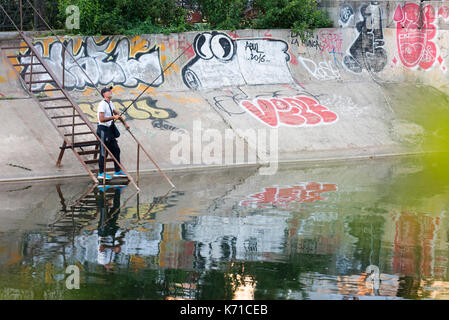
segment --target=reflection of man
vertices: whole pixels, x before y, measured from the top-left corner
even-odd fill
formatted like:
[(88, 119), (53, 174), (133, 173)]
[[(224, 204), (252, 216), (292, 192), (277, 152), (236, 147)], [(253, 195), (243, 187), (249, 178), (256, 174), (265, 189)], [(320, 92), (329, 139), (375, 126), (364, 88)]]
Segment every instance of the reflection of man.
[(113, 198), (108, 199), (106, 192), (110, 186), (106, 186), (106, 189), (99, 187), (98, 207), (100, 214), (98, 229), (99, 242), (97, 262), (109, 269), (113, 267), (113, 264), (117, 254), (120, 253), (124, 235), (116, 236), (117, 232), (119, 228), (117, 224), (118, 217), (120, 213), (120, 196), (122, 187), (114, 187), (114, 191)]

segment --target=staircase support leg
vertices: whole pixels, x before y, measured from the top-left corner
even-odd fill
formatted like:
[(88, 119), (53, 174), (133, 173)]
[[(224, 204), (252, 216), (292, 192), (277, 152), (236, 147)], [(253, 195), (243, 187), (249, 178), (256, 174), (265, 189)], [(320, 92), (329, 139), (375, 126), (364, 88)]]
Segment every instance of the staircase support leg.
[(59, 152), (59, 156), (56, 164), (56, 167), (60, 167), (63, 156), (65, 151), (66, 143), (64, 140), (60, 153)]

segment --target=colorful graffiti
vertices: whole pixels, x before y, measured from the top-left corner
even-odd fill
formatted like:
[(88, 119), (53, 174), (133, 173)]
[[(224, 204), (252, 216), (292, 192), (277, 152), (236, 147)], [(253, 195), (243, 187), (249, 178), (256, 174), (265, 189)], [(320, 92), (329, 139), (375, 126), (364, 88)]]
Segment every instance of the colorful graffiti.
[(335, 30), (331, 30), (325, 29), (324, 30), (320, 30), (318, 34), (319, 36), (320, 42), (321, 52), (325, 52), (330, 53), (334, 52), (338, 53), (341, 52), (343, 42), (342, 33), (340, 32), (335, 32)]
[(435, 23), (436, 18), (435, 13), (435, 9), (430, 5), (421, 6), (415, 3), (405, 3), (407, 4), (397, 6), (394, 15), (394, 20), (397, 24), (396, 29), (398, 52), (399, 58), (403, 65), (408, 68), (417, 68), (418, 66), (425, 70), (433, 66), (438, 54), (438, 49), (435, 43), (433, 42), (436, 36), (437, 30)]
[[(403, 212), (396, 218), (395, 225), (394, 252), (392, 266), (395, 273), (399, 273), (407, 276), (416, 275), (418, 272), (424, 276), (433, 276), (437, 270), (437, 266), (435, 262), (434, 242), (436, 241), (436, 232), (440, 226), (440, 218), (431, 216), (406, 212)], [(448, 260), (444, 256), (442, 260)], [(440, 272), (439, 276), (443, 276)]]
[(263, 38), (247, 39), (233, 39), (226, 34), (214, 31), (199, 34), (195, 37), (193, 45), (195, 57), (186, 64), (182, 70), (182, 78), (186, 86), (192, 89), (207, 88), (216, 88), (226, 86), (250, 85), (284, 83), (292, 83), (293, 80), (287, 63), (290, 59), (288, 52), (288, 44), (281, 40)]
[[(133, 119), (144, 120), (149, 119), (153, 120), (164, 119), (171, 119), (177, 117), (177, 113), (171, 109), (158, 107), (156, 105), (157, 100), (154, 100), (150, 98), (142, 99), (135, 102), (128, 108), (126, 113), (124, 114), (125, 120), (129, 120)], [(90, 121), (96, 123), (97, 121), (97, 111), (98, 101), (93, 103), (89, 102), (80, 102), (79, 106), (82, 110), (87, 116)], [(115, 109), (120, 112), (126, 108), (133, 101), (129, 100), (124, 100), (114, 99), (113, 101)]]
[(252, 100), (242, 100), (240, 103), (241, 107), (258, 120), (267, 125), (274, 128), (281, 126), (297, 127), (308, 126), (313, 126), (321, 124), (330, 124), (336, 122), (338, 118), (337, 114), (329, 110), (313, 98), (302, 96), (279, 98), (259, 98)]
[(381, 72), (387, 63), (387, 53), (384, 47), (384, 41), (382, 23), (382, 9), (377, 1), (373, 1), (369, 4), (361, 4), (360, 11), (361, 21), (357, 22), (356, 27), (359, 34), (349, 49), (347, 54), (344, 58), (343, 63), (351, 72), (360, 73), (364, 69), (374, 72)]
[[(49, 38), (37, 41), (35, 47), (61, 82), (64, 61), (64, 83), (66, 88), (70, 90), (77, 89), (82, 90), (88, 87), (111, 84), (127, 87), (137, 87), (140, 83), (148, 85), (162, 72), (159, 49), (155, 46), (150, 46), (147, 40), (136, 37), (130, 39), (125, 37), (117, 39), (113, 37), (99, 38), (88, 37), (66, 40), (64, 44), (75, 59), (77, 64), (64, 49), (60, 42)], [(30, 63), (31, 58), (26, 56), (30, 52), (22, 52), (23, 57), (19, 58), (21, 63)], [(32, 78), (36, 80), (48, 80), (48, 75), (37, 74)], [(156, 87), (161, 85), (164, 81), (163, 75), (151, 85)], [(42, 89), (46, 84), (34, 84), (32, 89)], [(42, 66), (33, 67), (33, 72), (45, 71)], [(22, 75), (28, 72), (29, 65), (21, 71)], [(81, 68), (88, 74), (92, 82), (87, 78)]]
[(282, 187), (275, 186), (273, 187), (267, 187), (261, 192), (255, 193), (248, 196), (247, 199), (240, 201), (239, 205), (242, 206), (256, 208), (264, 208), (279, 207), (284, 208), (293, 203), (305, 203), (326, 200), (321, 194), (325, 192), (332, 192), (337, 190), (337, 185), (325, 183), (308, 182), (292, 186)]

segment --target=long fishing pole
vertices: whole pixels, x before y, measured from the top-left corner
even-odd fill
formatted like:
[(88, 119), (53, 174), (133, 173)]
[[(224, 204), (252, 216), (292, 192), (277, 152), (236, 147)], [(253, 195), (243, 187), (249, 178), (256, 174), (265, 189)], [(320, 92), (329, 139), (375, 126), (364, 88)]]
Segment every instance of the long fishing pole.
[(173, 61), (151, 82), (131, 103), (120, 113), (120, 116), (124, 114), (130, 106), (142, 96), (168, 69), (182, 56), (192, 47), (193, 43), (192, 43)]

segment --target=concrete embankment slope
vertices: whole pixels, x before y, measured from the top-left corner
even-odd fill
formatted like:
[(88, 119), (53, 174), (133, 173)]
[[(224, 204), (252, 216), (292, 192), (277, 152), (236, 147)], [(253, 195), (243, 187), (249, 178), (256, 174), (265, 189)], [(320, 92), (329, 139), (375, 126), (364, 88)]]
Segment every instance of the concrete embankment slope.
[[(253, 163), (260, 163), (267, 159), (283, 161), (339, 159), (388, 155), (423, 151), (422, 141), (427, 132), (420, 118), (427, 113), (447, 112), (447, 55), (448, 33), (445, 28), (449, 10), (441, 3), (430, 2), (425, 8), (413, 3), (374, 2), (368, 3), (333, 3), (330, 9), (339, 27), (317, 30), (306, 40), (288, 30), (249, 30), (198, 32), (164, 35), (81, 37), (65, 37), (69, 49), (97, 86), (114, 85), (114, 105), (122, 110), (172, 61), (185, 52), (125, 114), (134, 133), (163, 169), (173, 169)], [(54, 167), (62, 140), (40, 109), (36, 100), (28, 96), (20, 81), (5, 61), (0, 62), (0, 116), (3, 121), (0, 127), (0, 179), (4, 180), (81, 175), (87, 174), (73, 155), (67, 151), (60, 168)], [(65, 84), (92, 122), (96, 122), (96, 107), (101, 98), (73, 61), (66, 59)], [(62, 46), (53, 38), (35, 38), (35, 45), (58, 76), (62, 74)], [(122, 135), (119, 139), (122, 152), (122, 161), (131, 172), (136, 169), (136, 146), (121, 125)], [(425, 12), (423, 28), (416, 28), (419, 12)], [(141, 162), (141, 170), (153, 170), (154, 166), (147, 160)], [(245, 156), (226, 147), (244, 145)], [(14, 44), (17, 40), (3, 40), (3, 44)], [(264, 156), (264, 150), (268, 151), (271, 157)]]

